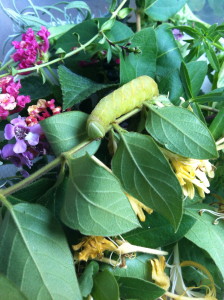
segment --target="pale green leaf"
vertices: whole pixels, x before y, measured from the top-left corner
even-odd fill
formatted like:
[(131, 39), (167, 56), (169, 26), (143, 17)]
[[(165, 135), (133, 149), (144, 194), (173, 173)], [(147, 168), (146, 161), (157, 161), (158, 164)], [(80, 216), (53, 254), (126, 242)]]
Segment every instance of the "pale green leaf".
[[(41, 121), (41, 126), (55, 154), (55, 155), (59, 155), (63, 152), (65, 152), (78, 145), (85, 140), (89, 139), (88, 138), (86, 130), (86, 123), (88, 115), (82, 112), (78, 111), (73, 111), (69, 112), (66, 112), (62, 114), (58, 114), (46, 119), (43, 121)], [(85, 154), (86, 151), (90, 153), (90, 154), (94, 154), (97, 150), (100, 144), (100, 141), (95, 141), (86, 147), (79, 151), (76, 155), (82, 155), (79, 153)]]
[(31, 300), (36, 299), (53, 300), (51, 299), (59, 300), (82, 299), (80, 293), (75, 273), (73, 260), (63, 232), (60, 226), (52, 216), (50, 212), (45, 208), (39, 205), (33, 204), (19, 204), (11, 208), (10, 212), (7, 212), (0, 230), (0, 272), (6, 275), (9, 280), (13, 281), (18, 288), (25, 294), (27, 298)]
[(179, 183), (168, 162), (160, 150), (151, 137), (137, 133), (126, 133), (121, 135), (121, 140), (112, 161), (112, 168), (114, 173), (121, 181), (126, 191), (148, 206), (154, 209), (167, 219), (174, 227), (176, 231), (182, 218), (182, 192)]
[(157, 0), (150, 3), (150, 5), (145, 7), (145, 13), (153, 19), (153, 20), (158, 21), (165, 21), (172, 17), (175, 14), (186, 4), (187, 0)]
[(212, 258), (222, 274), (224, 278), (224, 263), (223, 265), (224, 257), (224, 252), (221, 250), (224, 249), (224, 224), (221, 220), (218, 225), (214, 225), (215, 216), (205, 212), (201, 216), (198, 212), (202, 209), (211, 209), (208, 205), (199, 204), (191, 207), (186, 208), (186, 213), (193, 217), (197, 220), (193, 226), (187, 233), (185, 237), (198, 246), (208, 252), (211, 257)]
[(213, 137), (204, 123), (196, 117), (193, 113), (186, 109), (180, 107), (176, 107), (166, 107), (159, 109), (151, 107), (147, 117), (146, 128), (149, 133), (160, 143), (165, 146), (169, 150), (183, 156), (198, 159), (209, 159), (217, 157), (217, 152), (215, 143)]
[(140, 226), (128, 200), (123, 191), (119, 182), (115, 176), (100, 166), (87, 155), (76, 159), (72, 159), (68, 161), (70, 174), (69, 179), (65, 188), (64, 204), (61, 213), (61, 219), (66, 225), (74, 229), (78, 229), (82, 233), (86, 235), (108, 236), (112, 236), (126, 232)]

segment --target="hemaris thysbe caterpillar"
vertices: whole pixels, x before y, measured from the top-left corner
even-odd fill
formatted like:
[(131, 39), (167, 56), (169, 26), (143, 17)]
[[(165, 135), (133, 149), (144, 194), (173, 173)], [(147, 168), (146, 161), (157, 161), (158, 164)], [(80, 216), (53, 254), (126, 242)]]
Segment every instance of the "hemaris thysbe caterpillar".
[(124, 114), (129, 112), (135, 108), (141, 107), (144, 101), (150, 100), (154, 97), (159, 95), (158, 87), (155, 81), (150, 77), (145, 75), (137, 78), (125, 84), (121, 87), (111, 93), (100, 100), (90, 115), (87, 121), (87, 128), (88, 136), (93, 139), (102, 138), (104, 137), (109, 125), (115, 121), (119, 117)]

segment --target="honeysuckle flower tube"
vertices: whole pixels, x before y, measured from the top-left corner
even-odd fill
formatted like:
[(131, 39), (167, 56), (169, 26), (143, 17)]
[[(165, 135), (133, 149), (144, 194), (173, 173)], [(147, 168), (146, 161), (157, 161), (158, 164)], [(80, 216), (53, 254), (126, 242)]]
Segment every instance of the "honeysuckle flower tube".
[(172, 166), (182, 188), (184, 195), (187, 196), (191, 199), (193, 199), (195, 195), (195, 187), (200, 195), (200, 197), (204, 198), (206, 193), (210, 193), (209, 188), (210, 184), (207, 176), (213, 179), (214, 175), (214, 166), (207, 160), (202, 160), (187, 158), (181, 156), (176, 154), (174, 154), (169, 151), (162, 149), (162, 150), (165, 155), (169, 160)]
[(134, 245), (131, 244), (124, 240), (117, 240), (116, 238), (114, 242), (111, 238), (110, 240), (104, 237), (100, 236), (87, 236), (89, 237), (84, 237), (82, 241), (78, 244), (72, 246), (73, 250), (76, 251), (81, 250), (76, 256), (76, 257), (79, 261), (83, 260), (86, 261), (89, 259), (97, 259), (103, 261), (104, 253), (104, 251), (108, 251), (116, 253), (119, 256), (131, 253), (139, 252), (160, 255), (165, 255), (169, 254), (165, 251), (161, 251), (156, 249), (147, 248)]

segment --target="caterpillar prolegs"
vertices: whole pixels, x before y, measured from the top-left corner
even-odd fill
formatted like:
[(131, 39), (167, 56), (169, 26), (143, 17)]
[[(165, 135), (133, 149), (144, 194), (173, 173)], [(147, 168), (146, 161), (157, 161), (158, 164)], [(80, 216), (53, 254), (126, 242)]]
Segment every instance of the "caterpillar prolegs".
[(90, 138), (95, 139), (99, 138), (103, 138), (109, 125), (115, 121), (119, 117), (124, 114), (129, 112), (137, 107), (141, 107), (142, 103), (147, 100), (150, 100), (154, 97), (159, 95), (158, 87), (155, 81), (150, 77), (145, 75), (137, 78), (125, 84), (121, 87), (111, 93), (100, 100), (90, 115), (87, 121), (87, 131)]

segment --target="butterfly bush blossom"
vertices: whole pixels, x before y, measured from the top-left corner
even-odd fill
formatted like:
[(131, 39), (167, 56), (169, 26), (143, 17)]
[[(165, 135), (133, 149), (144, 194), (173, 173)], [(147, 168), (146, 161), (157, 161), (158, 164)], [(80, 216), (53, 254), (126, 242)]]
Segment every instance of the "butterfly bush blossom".
[(14, 80), (13, 76), (7, 76), (0, 79), (0, 120), (6, 119), (10, 114), (21, 111), (25, 106), (25, 105), (31, 101), (29, 96), (19, 95), (19, 91), (21, 87), (21, 85), (20, 81), (16, 82), (14, 82)]
[(46, 27), (42, 26), (40, 32), (39, 30), (35, 36), (35, 34), (32, 28), (28, 28), (27, 32), (26, 33), (22, 35), (22, 40), (20, 41), (13, 41), (12, 43), (16, 51), (12, 56), (12, 58), (15, 62), (19, 62), (18, 67), (20, 69), (22, 69), (32, 67), (36, 64), (40, 64), (44, 60), (45, 52), (46, 54), (49, 48), (49, 42), (48, 38), (50, 34)]

